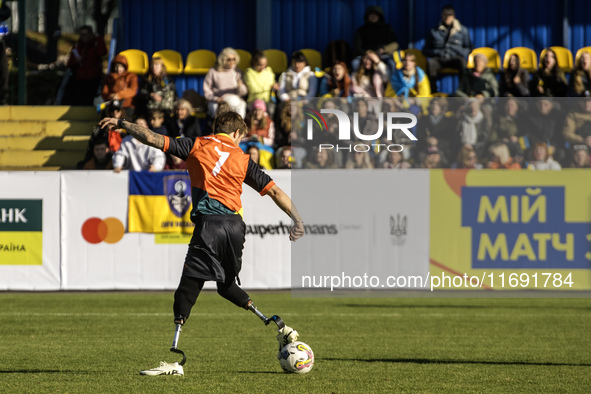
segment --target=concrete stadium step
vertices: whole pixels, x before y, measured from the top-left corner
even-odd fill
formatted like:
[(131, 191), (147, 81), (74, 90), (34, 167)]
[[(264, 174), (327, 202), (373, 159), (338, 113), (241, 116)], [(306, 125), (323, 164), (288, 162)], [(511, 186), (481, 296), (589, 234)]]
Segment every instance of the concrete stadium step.
[(87, 148), (89, 139), (89, 135), (73, 136), (56, 137), (48, 136), (0, 136), (0, 149), (9, 150), (43, 150), (78, 151), (85, 152)]
[(0, 119), (7, 120), (13, 120), (22, 121), (26, 120), (49, 121), (57, 121), (62, 120), (95, 122), (99, 121), (100, 117), (95, 108), (91, 107), (48, 106), (2, 106), (0, 109)]
[(0, 121), (0, 136), (50, 136), (55, 137), (71, 135), (84, 135), (89, 136), (92, 132), (96, 122), (80, 121), (36, 121)]
[(74, 169), (77, 162), (83, 159), (83, 152), (77, 151), (40, 150), (27, 150), (15, 149), (13, 150), (0, 150), (0, 170), (7, 171), (11, 167), (20, 167), (24, 168), (39, 167), (59, 167), (62, 169)]

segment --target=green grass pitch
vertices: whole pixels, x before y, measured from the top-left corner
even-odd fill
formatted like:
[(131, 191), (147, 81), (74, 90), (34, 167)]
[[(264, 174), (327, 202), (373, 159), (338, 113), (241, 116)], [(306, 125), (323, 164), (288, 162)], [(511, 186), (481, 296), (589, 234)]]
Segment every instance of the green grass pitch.
[(275, 357), (277, 352), (274, 326), (265, 326), (252, 313), (239, 309), (213, 292), (203, 292), (180, 336), (179, 347), (187, 353), (185, 376), (139, 376), (139, 370), (157, 366), (160, 361), (180, 361), (180, 356), (169, 352), (174, 330), (172, 319), (172, 292), (117, 292), (113, 293), (0, 293), (0, 393), (36, 392), (132, 392), (143, 393), (180, 392), (359, 393), (382, 392), (589, 392), (591, 385), (591, 299), (293, 299), (288, 292), (251, 292), (252, 299), (263, 313), (280, 315), (286, 323), (299, 331), (302, 340), (311, 346), (316, 356), (314, 369), (306, 375), (283, 374)]

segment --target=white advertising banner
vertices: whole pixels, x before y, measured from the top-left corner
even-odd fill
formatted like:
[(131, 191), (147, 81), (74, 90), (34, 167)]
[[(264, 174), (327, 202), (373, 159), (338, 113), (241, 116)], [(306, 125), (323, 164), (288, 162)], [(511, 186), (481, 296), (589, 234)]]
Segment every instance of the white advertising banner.
[[(179, 281), (190, 236), (165, 234), (161, 235), (127, 232), (128, 195), (128, 173), (65, 171), (62, 175), (62, 248), (63, 275), (62, 288), (67, 290), (142, 289), (175, 289)], [(243, 194), (244, 218), (247, 225), (247, 233), (243, 259), (243, 267), (240, 278), (244, 288), (255, 289), (288, 288), (290, 284), (290, 244), (287, 236), (266, 235), (250, 234), (258, 229), (278, 226), (280, 222), (289, 225), (289, 218), (278, 209), (269, 197), (263, 197), (245, 185)], [(270, 174), (286, 192), (290, 192), (290, 172), (275, 171)], [(205, 288), (216, 288), (211, 282)]]
[(0, 172), (0, 290), (60, 290), (60, 218), (59, 214), (60, 192), (60, 174), (56, 172)]
[[(429, 170), (356, 170), (295, 170), (292, 175), (292, 185), (298, 209), (304, 220), (307, 236), (292, 246), (292, 290), (305, 295), (307, 290), (338, 290), (386, 290), (394, 288), (416, 288), (415, 282), (410, 283), (407, 278), (420, 276), (425, 278), (429, 272)], [(399, 276), (406, 278), (398, 281)]]

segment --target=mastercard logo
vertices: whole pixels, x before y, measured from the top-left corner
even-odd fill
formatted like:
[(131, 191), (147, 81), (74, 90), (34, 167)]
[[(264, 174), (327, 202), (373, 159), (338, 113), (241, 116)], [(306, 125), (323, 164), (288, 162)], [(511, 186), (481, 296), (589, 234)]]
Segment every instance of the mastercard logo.
[(103, 241), (107, 243), (112, 244), (119, 242), (122, 238), (125, 232), (124, 224), (119, 219), (111, 217), (104, 219), (93, 217), (86, 220), (82, 226), (81, 232), (84, 239), (91, 244), (97, 244)]

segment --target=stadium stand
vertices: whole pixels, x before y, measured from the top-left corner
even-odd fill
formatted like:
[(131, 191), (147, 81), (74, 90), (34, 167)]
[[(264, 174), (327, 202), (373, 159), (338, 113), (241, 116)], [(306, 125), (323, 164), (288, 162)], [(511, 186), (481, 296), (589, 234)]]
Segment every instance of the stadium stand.
[(189, 53), (186, 60), (186, 64), (184, 70), (184, 75), (205, 75), (215, 64), (217, 57), (215, 53), (209, 50), (203, 49), (198, 49), (200, 50), (195, 50)]
[(278, 75), (282, 73), (287, 70), (288, 62), (286, 53), (280, 50), (276, 49), (268, 49), (263, 51), (268, 61), (268, 65), (273, 69), (274, 73)]
[(237, 66), (241, 71), (245, 72), (247, 68), (249, 68), (251, 65), (252, 56), (251, 53), (245, 50), (241, 49), (235, 49), (235, 50), (238, 54), (240, 58), (240, 61)]
[(0, 159), (0, 171), (23, 170), (31, 171), (75, 169), (76, 163), (84, 156), (92, 130), (99, 120), (99, 116), (93, 107), (43, 106), (5, 106), (0, 108)]
[(180, 75), (183, 71), (183, 62), (182, 57), (180, 53), (174, 50), (166, 49), (155, 52), (152, 56), (152, 58), (159, 57), (163, 60), (168, 75)]
[(529, 48), (523, 47), (516, 47), (508, 50), (504, 53), (503, 67), (505, 70), (508, 66), (510, 56), (514, 53), (518, 55), (521, 63), (521, 67), (525, 69), (531, 73), (537, 70), (537, 57), (535, 51)]
[(129, 49), (119, 53), (127, 58), (128, 64), (128, 71), (132, 72), (138, 75), (144, 75), (147, 73), (149, 66), (149, 62), (148, 58), (147, 53), (141, 50), (135, 49)]
[[(566, 73), (572, 72), (573, 68), (573, 58), (572, 53), (569, 49), (559, 46), (553, 46), (549, 48), (555, 52), (557, 59), (557, 63), (560, 70)], [(545, 55), (548, 49), (543, 49), (540, 55), (538, 67), (542, 68), (541, 62)]]
[(487, 67), (491, 69), (494, 73), (498, 73), (500, 69), (501, 63), (499, 53), (495, 49), (487, 47), (483, 47), (479, 48), (475, 48), (470, 54), (468, 58), (467, 68), (471, 69), (475, 67), (474, 62), (474, 56), (477, 54), (482, 54), (487, 57), (488, 60)]

